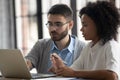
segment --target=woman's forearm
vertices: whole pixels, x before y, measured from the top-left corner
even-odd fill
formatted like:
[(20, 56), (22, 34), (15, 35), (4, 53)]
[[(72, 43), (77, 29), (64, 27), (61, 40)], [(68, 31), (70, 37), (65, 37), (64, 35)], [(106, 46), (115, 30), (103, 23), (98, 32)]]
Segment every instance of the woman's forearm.
[(117, 80), (117, 74), (111, 71), (105, 70), (96, 70), (94, 71), (74, 71), (74, 74), (72, 74), (76, 77), (81, 78), (92, 79), (94, 79), (97, 80), (95, 79), (100, 80)]

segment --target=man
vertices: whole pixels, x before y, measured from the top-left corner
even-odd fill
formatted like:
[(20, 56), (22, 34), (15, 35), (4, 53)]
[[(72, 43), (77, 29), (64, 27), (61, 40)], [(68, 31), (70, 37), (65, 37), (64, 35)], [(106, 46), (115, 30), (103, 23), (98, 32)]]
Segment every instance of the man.
[(52, 71), (58, 75), (60, 76), (71, 77), (87, 78), (95, 80), (120, 80), (120, 45), (117, 40), (117, 32), (119, 28), (120, 18), (119, 12), (115, 6), (109, 2), (105, 1), (97, 1), (99, 2), (88, 3), (88, 5), (84, 7), (80, 10), (80, 16), (82, 24), (82, 26), (81, 30), (85, 40), (91, 40), (91, 42), (83, 49), (79, 58), (72, 64), (70, 68), (63, 64), (63, 62), (61, 58), (56, 54), (52, 54), (51, 59), (53, 64), (53, 68), (51, 68), (51, 72)]
[(62, 59), (63, 60), (64, 60), (66, 65), (69, 66), (73, 63), (73, 61), (77, 59), (80, 54), (81, 51), (85, 45), (85, 44), (77, 39), (78, 38), (73, 35), (70, 35), (69, 32), (72, 28), (73, 26), (73, 21), (72, 19), (73, 15), (72, 11), (67, 5), (63, 4), (59, 4), (52, 6), (50, 10), (49, 10), (47, 15), (48, 21), (46, 25), (48, 27), (49, 33), (51, 37), (51, 39), (41, 39), (37, 42), (29, 53), (26, 57), (26, 61), (28, 66), (30, 69), (35, 68), (36, 68), (38, 73), (49, 73), (48, 70), (50, 68), (51, 64), (50, 58), (50, 54), (55, 53), (57, 53)]

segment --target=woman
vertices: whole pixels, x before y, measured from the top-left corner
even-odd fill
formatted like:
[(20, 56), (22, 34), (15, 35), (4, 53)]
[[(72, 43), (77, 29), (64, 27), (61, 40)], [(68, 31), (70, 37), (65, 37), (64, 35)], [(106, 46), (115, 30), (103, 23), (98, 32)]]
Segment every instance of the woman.
[(88, 3), (86, 7), (82, 8), (79, 14), (80, 14), (81, 22), (82, 22), (82, 26), (81, 30), (84, 38), (86, 39), (84, 40), (91, 40), (91, 42), (83, 49), (81, 54), (78, 59), (74, 62), (70, 68), (65, 65), (62, 60), (58, 55), (54, 54), (51, 56), (51, 60), (53, 64), (53, 66), (50, 70), (58, 75), (68, 77), (76, 77), (93, 79), (104, 80), (120, 80), (120, 47), (117, 41), (117, 34), (118, 26), (120, 21), (119, 18), (120, 18), (119, 15), (117, 8), (111, 3), (106, 1), (99, 1), (95, 3)]

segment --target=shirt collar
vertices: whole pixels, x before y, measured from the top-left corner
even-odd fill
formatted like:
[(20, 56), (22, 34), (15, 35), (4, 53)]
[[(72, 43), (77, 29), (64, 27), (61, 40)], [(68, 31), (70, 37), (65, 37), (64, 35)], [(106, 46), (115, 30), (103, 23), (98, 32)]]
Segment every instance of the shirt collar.
[(52, 45), (51, 51), (52, 50), (57, 49), (58, 50), (57, 46), (55, 44), (53, 40)]
[[(72, 53), (74, 49), (75, 42), (75, 38), (73, 37), (69, 37), (71, 38), (70, 43), (68, 46), (69, 47), (64, 48), (67, 49)], [(55, 45), (54, 41), (53, 41), (51, 49), (51, 51), (55, 49), (59, 50), (58, 49), (56, 45)]]
[(71, 37), (70, 43), (68, 47), (67, 47), (70, 52), (71, 52), (71, 54), (74, 49), (75, 42), (75, 38)]

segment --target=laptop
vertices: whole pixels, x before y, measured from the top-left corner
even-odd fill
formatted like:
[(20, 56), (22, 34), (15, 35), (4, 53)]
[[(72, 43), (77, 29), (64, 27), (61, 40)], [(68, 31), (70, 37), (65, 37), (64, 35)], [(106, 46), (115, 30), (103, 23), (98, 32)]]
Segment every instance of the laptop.
[(31, 79), (42, 78), (55, 77), (55, 74), (43, 74), (41, 73), (37, 74), (33, 73), (35, 74), (31, 74), (27, 67), (26, 63), (20, 50), (16, 49), (0, 49), (0, 70), (3, 77), (10, 78), (18, 78), (27, 79)]

